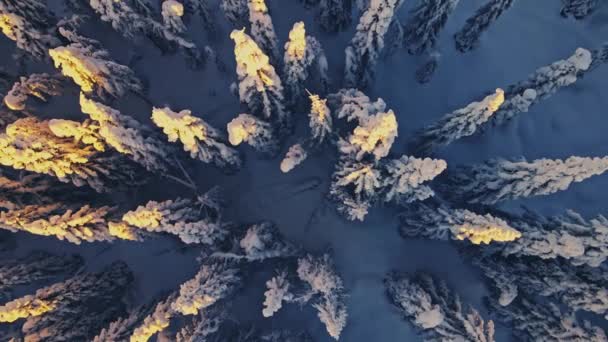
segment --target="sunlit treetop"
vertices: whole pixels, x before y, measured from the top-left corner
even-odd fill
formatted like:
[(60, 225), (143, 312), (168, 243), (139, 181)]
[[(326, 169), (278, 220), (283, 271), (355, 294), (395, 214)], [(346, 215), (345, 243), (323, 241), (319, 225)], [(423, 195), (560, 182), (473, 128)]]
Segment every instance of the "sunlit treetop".
[(175, 112), (166, 107), (164, 108), (154, 108), (152, 114), (152, 120), (158, 127), (162, 128), (164, 133), (168, 136), (169, 141), (174, 142), (179, 140), (183, 143), (185, 151), (196, 153), (199, 149), (198, 141), (204, 141), (206, 138), (206, 129), (204, 124), (201, 119), (192, 115), (191, 111), (187, 110), (183, 110), (179, 112)]
[(265, 0), (249, 0), (251, 5), (251, 7), (254, 11), (259, 12), (265, 13), (269, 11), (268, 10)]
[(86, 93), (91, 93), (94, 89), (95, 85), (101, 82), (99, 75), (100, 73), (100, 65), (96, 64), (85, 58), (77, 50), (63, 46), (49, 50), (49, 54), (53, 60), (56, 68), (61, 68), (62, 74), (73, 79), (76, 84), (80, 86), (81, 90)]
[(183, 4), (175, 0), (167, 0), (163, 2), (162, 7), (163, 12), (166, 11), (170, 12), (174, 15), (181, 17), (184, 15), (184, 8)]
[(53, 302), (38, 299), (33, 296), (26, 296), (13, 301), (12, 301), (3, 306), (0, 306), (0, 322), (7, 323), (15, 322), (20, 319), (31, 317), (39, 316), (51, 311), (57, 307)]
[(234, 41), (236, 45), (234, 50), (237, 64), (237, 68), (244, 70), (248, 76), (255, 77), (261, 81), (261, 84), (256, 85), (258, 91), (263, 91), (265, 86), (272, 86), (274, 83), (273, 74), (274, 76), (274, 68), (270, 65), (269, 58), (258, 46), (252, 38), (245, 33), (245, 29), (241, 30), (233, 30), (230, 36)]
[(14, 30), (14, 26), (19, 26), (21, 21), (19, 17), (9, 14), (0, 14), (0, 28), (5, 36), (13, 41), (17, 40), (16, 32)]
[(98, 133), (99, 127), (89, 122), (83, 123), (70, 120), (58, 119), (53, 119), (49, 121), (49, 128), (54, 135), (58, 137), (71, 137), (77, 142), (81, 142), (87, 145), (93, 146), (96, 150), (101, 152), (105, 151), (105, 144), (101, 137)]
[(305, 55), (306, 51), (306, 34), (305, 27), (303, 22), (299, 22), (294, 25), (292, 29), (289, 33), (289, 40), (287, 44), (286, 43), (286, 48), (288, 55), (299, 60), (303, 59)]
[(311, 112), (316, 116), (318, 121), (323, 121), (327, 118), (328, 118), (330, 114), (330, 110), (326, 104), (327, 103), (327, 99), (321, 99), (319, 95), (312, 94), (308, 97), (311, 101), (311, 105), (312, 107)]
[(479, 226), (465, 225), (458, 228), (454, 239), (461, 240), (469, 239), (474, 245), (485, 244), (489, 244), (494, 241), (499, 242), (506, 242), (513, 241), (521, 237), (521, 233), (513, 228), (502, 226)]

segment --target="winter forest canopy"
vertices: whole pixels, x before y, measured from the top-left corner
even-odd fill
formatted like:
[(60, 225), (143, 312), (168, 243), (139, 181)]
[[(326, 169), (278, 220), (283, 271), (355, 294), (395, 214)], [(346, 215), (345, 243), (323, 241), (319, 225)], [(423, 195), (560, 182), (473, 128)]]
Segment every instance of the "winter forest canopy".
[(608, 73), (608, 5), (598, 0), (513, 1), (509, 0), (0, 0), (0, 342), (282, 341), (575, 341), (608, 342), (608, 195), (608, 149), (605, 144)]

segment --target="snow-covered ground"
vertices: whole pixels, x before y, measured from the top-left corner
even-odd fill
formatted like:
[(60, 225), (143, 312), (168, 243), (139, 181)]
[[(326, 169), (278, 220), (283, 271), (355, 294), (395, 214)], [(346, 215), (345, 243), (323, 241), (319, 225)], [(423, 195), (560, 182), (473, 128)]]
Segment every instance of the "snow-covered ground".
[[(397, 228), (397, 207), (373, 208), (364, 223), (349, 222), (337, 215), (332, 204), (324, 199), (337, 153), (328, 149), (310, 157), (292, 172), (285, 174), (279, 170), (280, 159), (261, 159), (249, 147), (238, 147), (246, 156), (244, 169), (233, 175), (225, 175), (209, 166), (194, 162), (191, 174), (201, 190), (219, 184), (228, 203), (226, 218), (233, 222), (248, 223), (266, 220), (274, 222), (288, 239), (310, 251), (320, 253), (330, 249), (349, 295), (347, 300), (349, 319), (341, 341), (416, 341), (421, 339), (386, 299), (382, 279), (392, 269), (407, 271), (425, 270), (442, 278), (466, 301), (486, 313), (481, 299), (487, 292), (479, 272), (464, 262), (450, 243), (400, 238)], [(380, 96), (397, 115), (400, 133), (392, 149), (394, 156), (403, 153), (414, 132), (445, 114), (479, 100), (498, 87), (505, 87), (525, 78), (539, 67), (570, 56), (577, 47), (596, 49), (608, 36), (608, 5), (585, 20), (576, 21), (559, 17), (560, 0), (519, 1), (494, 24), (482, 38), (479, 48), (467, 54), (461, 54), (455, 50), (452, 36), (485, 0), (461, 1), (449, 20), (438, 45), (441, 56), (439, 69), (429, 84), (417, 84), (413, 74), (423, 58), (410, 56), (403, 49), (379, 63), (375, 83), (366, 93), (374, 99)], [(606, 109), (608, 105), (608, 65), (588, 74), (573, 86), (564, 89), (503, 126), (490, 128), (484, 134), (462, 139), (438, 153), (451, 166), (482, 161), (494, 157), (559, 158), (608, 155)], [(226, 124), (244, 110), (228, 88), (236, 78), (229, 26), (218, 7), (214, 6), (220, 27), (215, 37), (208, 37), (197, 17), (189, 23), (190, 33), (201, 47), (208, 44), (214, 47), (228, 67), (228, 74), (220, 73), (211, 62), (202, 70), (193, 71), (188, 68), (182, 55), (163, 56), (149, 41), (134, 45), (97, 19), (87, 20), (82, 33), (100, 40), (116, 60), (128, 64), (136, 54), (142, 57), (131, 65), (135, 71), (148, 84), (147, 102), (133, 95), (118, 100), (114, 105), (122, 112), (149, 124), (152, 106), (168, 106), (176, 111), (188, 109), (216, 127), (224, 129)], [(125, 260), (137, 276), (131, 297), (134, 303), (148, 302), (164, 291), (173, 290), (196, 273), (198, 250), (186, 247), (169, 237), (139, 243), (123, 242), (76, 245), (21, 233), (16, 236), (17, 249), (9, 256), (22, 256), (34, 249), (78, 253), (85, 257), (88, 269), (97, 270), (115, 260)], [(307, 329), (317, 341), (332, 341), (312, 309), (293, 306), (268, 319), (262, 317), (264, 283), (273, 273), (269, 268), (254, 277), (231, 307), (237, 320), (263, 328), (286, 328)], [(343, 74), (344, 50), (354, 32), (355, 22), (344, 32), (334, 35), (323, 34), (315, 23), (313, 10), (306, 10), (297, 0), (267, 0), (282, 48), (293, 22), (304, 20), (308, 34), (317, 37), (327, 52), (333, 92), (339, 88)], [(571, 186), (569, 190), (548, 196), (510, 202), (502, 208), (516, 210), (520, 204), (545, 214), (553, 214), (573, 209), (586, 216), (606, 213), (608, 176), (604, 175)], [(192, 195), (191, 191), (177, 184), (159, 181), (127, 194), (128, 201), (134, 203)], [(83, 118), (78, 106), (77, 87), (72, 87), (67, 93), (39, 109), (48, 118)], [(0, 37), (0, 64), (11, 72), (15, 65), (10, 56), (15, 50), (13, 42)], [(296, 133), (284, 144), (281, 155), (306, 132), (307, 112), (293, 113), (298, 122)], [(409, 11), (418, 1), (407, 0), (397, 15), (405, 22)], [(28, 64), (26, 73), (53, 70), (51, 64)], [(497, 341), (511, 341), (509, 330), (498, 324)], [(54, 5), (57, 14), (63, 13), (60, 5)]]

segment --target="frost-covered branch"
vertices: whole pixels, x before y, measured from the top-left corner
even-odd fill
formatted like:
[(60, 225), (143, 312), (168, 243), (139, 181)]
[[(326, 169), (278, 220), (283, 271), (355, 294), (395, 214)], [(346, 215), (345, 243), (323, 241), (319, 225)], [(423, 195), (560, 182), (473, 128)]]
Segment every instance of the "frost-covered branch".
[(330, 139), (330, 136), (333, 130), (333, 126), (331, 112), (326, 103), (328, 99), (322, 99), (317, 95), (309, 94), (309, 98), (311, 102), (311, 109), (309, 115), (309, 126), (311, 130), (312, 137), (311, 138), (311, 144), (316, 147), (320, 146)]
[(395, 114), (391, 109), (387, 111), (378, 113), (372, 116), (362, 117), (359, 118), (359, 125), (354, 129), (352, 134), (349, 136), (348, 141), (341, 139), (338, 144), (340, 152), (347, 155), (353, 155), (357, 162), (370, 155), (377, 161), (388, 155), (394, 141), (398, 134), (398, 125)]
[(472, 203), (492, 204), (502, 201), (535, 196), (546, 195), (565, 190), (572, 184), (603, 173), (608, 170), (608, 157), (600, 158), (589, 158), (572, 156), (565, 160), (541, 159), (530, 162), (524, 160), (512, 161), (501, 159), (490, 160), (485, 163), (461, 167), (450, 176), (442, 190), (446, 196), (457, 201)]
[(245, 26), (248, 22), (249, 13), (248, 4), (248, 0), (220, 0), (220, 7), (224, 13), (225, 16), (234, 28), (241, 28)]
[(485, 321), (475, 309), (467, 305), (463, 306), (459, 296), (451, 291), (444, 281), (438, 280), (426, 274), (418, 274), (411, 276), (403, 274), (391, 273), (385, 280), (385, 286), (389, 298), (397, 308), (420, 332), (427, 341), (459, 341), (494, 342), (494, 324), (491, 320)]
[(218, 310), (207, 309), (199, 310), (199, 314), (188, 324), (183, 327), (178, 333), (175, 338), (175, 342), (208, 342), (210, 337), (214, 337), (219, 330), (221, 325), (226, 319), (225, 314), (221, 312), (215, 312)]
[(275, 136), (272, 126), (268, 123), (254, 116), (247, 114), (240, 114), (237, 117), (227, 124), (227, 130), (229, 134), (229, 141), (233, 146), (237, 146), (244, 142), (248, 144), (258, 151), (273, 156), (277, 154), (279, 148), (277, 139)]
[(467, 20), (463, 28), (454, 35), (455, 42), (457, 50), (464, 53), (473, 50), (478, 46), (481, 35), (507, 10), (514, 4), (515, 0), (488, 0), (488, 2), (477, 10), (475, 14)]
[(152, 120), (158, 127), (162, 128), (171, 143), (179, 140), (183, 145), (184, 150), (189, 153), (192, 158), (198, 159), (206, 163), (212, 163), (218, 167), (222, 168), (239, 169), (242, 163), (241, 159), (237, 151), (228, 145), (225, 136), (219, 131), (208, 124), (203, 120), (192, 115), (191, 111), (187, 110), (183, 110), (179, 112), (175, 112), (167, 107), (164, 108), (153, 108), (152, 116)]
[(16, 111), (23, 111), (26, 107), (26, 102), (29, 97), (34, 97), (44, 102), (46, 102), (50, 96), (57, 96), (61, 94), (63, 89), (61, 80), (57, 77), (46, 74), (32, 74), (27, 77), (21, 77), (7, 93), (3, 100), (4, 104), (10, 109)]
[(143, 93), (143, 84), (129, 67), (115, 62), (110, 59), (109, 52), (103, 49), (97, 41), (79, 36), (74, 32), (61, 28), (60, 33), (72, 43), (52, 49), (48, 51), (56, 68), (60, 69), (63, 75), (72, 79), (81, 89), (86, 94), (94, 93), (103, 98), (109, 96), (120, 97), (131, 91), (138, 93)]
[(271, 63), (275, 65), (279, 62), (279, 54), (278, 41), (270, 15), (269, 10), (266, 4), (266, 0), (248, 0), (249, 20), (251, 27), (251, 35), (253, 39), (265, 54), (269, 56)]
[(238, 246), (233, 246), (232, 251), (227, 253), (223, 252), (214, 253), (212, 256), (225, 259), (244, 260), (251, 262), (256, 261), (262, 261), (271, 258), (285, 258), (297, 255), (301, 251), (283, 237), (277, 227), (272, 224), (267, 222), (253, 225), (247, 229), (245, 233), (238, 242)]
[(165, 299), (157, 303), (153, 310), (139, 324), (133, 331), (129, 339), (129, 342), (146, 342), (153, 336), (169, 327), (170, 321), (174, 314), (172, 304), (178, 295), (175, 293), (170, 295)]
[(382, 186), (382, 180), (380, 171), (373, 164), (354, 161), (347, 158), (342, 158), (338, 163), (332, 177), (329, 196), (336, 202), (338, 212), (344, 215), (350, 220), (357, 220), (362, 221), (367, 214), (370, 207), (377, 200), (379, 192)]
[(141, 324), (145, 317), (152, 311), (154, 307), (150, 303), (136, 308), (130, 312), (127, 316), (120, 318), (112, 322), (106, 327), (104, 328), (94, 337), (93, 342), (130, 342), (129, 340), (133, 330)]
[(287, 173), (294, 169), (297, 166), (303, 162), (308, 156), (306, 151), (301, 144), (295, 144), (290, 147), (283, 160), (281, 161), (280, 168), (283, 173)]
[(504, 91), (498, 87), (495, 94), (489, 95), (479, 102), (474, 102), (463, 108), (455, 111), (444, 116), (437, 122), (427, 127), (415, 137), (414, 148), (417, 154), (423, 155), (427, 155), (439, 148), (448, 145), (461, 138), (472, 135), (476, 132), (478, 127), (488, 121), (493, 114), (500, 108), (504, 101)]
[(427, 158), (421, 159), (407, 156), (403, 156), (398, 159), (393, 159), (385, 162), (384, 164), (382, 180), (384, 189), (383, 194), (385, 202), (410, 203), (416, 201), (421, 201), (434, 196), (434, 191), (424, 183), (431, 181), (440, 174), (447, 168), (447, 164), (444, 160)]

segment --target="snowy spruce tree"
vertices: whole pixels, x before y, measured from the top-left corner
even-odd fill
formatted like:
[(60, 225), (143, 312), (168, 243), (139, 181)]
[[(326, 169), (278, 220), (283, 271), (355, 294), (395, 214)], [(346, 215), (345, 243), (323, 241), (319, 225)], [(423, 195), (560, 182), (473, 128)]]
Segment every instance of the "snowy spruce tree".
[(175, 342), (188, 342), (207, 341), (213, 337), (217, 337), (219, 334), (220, 327), (226, 319), (226, 315), (220, 311), (207, 308), (208, 309), (201, 310), (197, 316), (190, 322), (185, 325), (177, 334), (175, 337)]
[(24, 52), (29, 54), (36, 59), (41, 59), (45, 58), (47, 50), (57, 46), (61, 43), (55, 32), (55, 28), (56, 20), (47, 8), (45, 0), (30, 0), (26, 1), (16, 0), (2, 0), (0, 3), (0, 29), (7, 38), (14, 41), (19, 49)]
[(211, 163), (220, 168), (237, 169), (241, 167), (242, 162), (238, 152), (227, 144), (227, 139), (221, 132), (211, 126), (201, 119), (192, 115), (191, 111), (187, 110), (183, 110), (179, 112), (175, 112), (166, 106), (165, 108), (153, 108), (152, 115), (152, 121), (167, 135), (169, 142), (176, 142), (178, 139), (183, 145), (184, 150), (189, 153), (193, 159), (198, 159), (206, 163)]
[(55, 203), (43, 205), (28, 205), (15, 209), (4, 211), (0, 211), (0, 228), (13, 232), (24, 231), (35, 235), (50, 236), (76, 244), (80, 244), (84, 241), (88, 242), (101, 241), (112, 241), (114, 238), (108, 228), (107, 225), (113, 209), (109, 207), (91, 207), (87, 205), (80, 207), (75, 207), (55, 202)]
[(438, 280), (426, 274), (422, 273), (411, 276), (405, 274), (391, 273), (385, 280), (386, 291), (390, 300), (411, 324), (415, 326), (426, 341), (461, 341), (494, 342), (494, 324), (492, 320), (485, 321), (478, 311), (471, 307), (462, 303), (459, 296), (449, 289), (444, 281)]
[(153, 310), (154, 306), (149, 304), (145, 304), (130, 311), (127, 315), (112, 321), (109, 325), (105, 327), (93, 338), (92, 342), (130, 342), (130, 337), (133, 332)]
[[(34, 118), (26, 118), (18, 120), (7, 127), (5, 133), (0, 135), (0, 164), (20, 170), (22, 169), (36, 173), (45, 174), (58, 178), (61, 182), (71, 182), (77, 186), (87, 185), (99, 192), (105, 192), (111, 189), (128, 184), (136, 184), (134, 177), (136, 169), (119, 155), (108, 154), (98, 150), (100, 146), (92, 141), (76, 141), (67, 135), (75, 132), (66, 129), (81, 128), (69, 125), (65, 126), (63, 121), (40, 121)], [(84, 134), (88, 132), (77, 131)]]
[(318, 67), (315, 73), (318, 73), (324, 90), (328, 88), (327, 64), (327, 60), (324, 52), (318, 40), (313, 37), (306, 35), (305, 27), (303, 22), (296, 22), (289, 34), (289, 41), (285, 44), (284, 65), (284, 75), (287, 95), (290, 103), (293, 105), (298, 103), (302, 97), (303, 93), (303, 88), (311, 72), (310, 68), (314, 65)]
[(248, 22), (249, 13), (248, 4), (248, 0), (220, 0), (220, 7), (224, 13), (225, 16), (235, 29), (239, 29), (245, 26)]
[(46, 74), (32, 74), (26, 77), (20, 77), (19, 81), (15, 82), (12, 88), (8, 91), (3, 100), (4, 104), (10, 109), (14, 111), (22, 111), (26, 109), (26, 101), (31, 97), (36, 98), (41, 101), (44, 102), (48, 101), (48, 97), (61, 95), (63, 89), (61, 80), (59, 77)]
[(295, 256), (299, 254), (300, 250), (291, 243), (285, 240), (276, 226), (268, 222), (256, 224), (249, 227), (242, 236), (235, 238), (235, 242), (229, 251), (216, 252), (212, 254), (213, 257), (239, 261), (244, 260), (249, 262), (262, 261), (273, 258), (286, 258)]
[(140, 206), (134, 210), (125, 213), (120, 221), (110, 222), (109, 227), (111, 234), (123, 239), (141, 241), (147, 232), (158, 233), (168, 233), (178, 236), (183, 243), (190, 244), (203, 244), (212, 246), (226, 237), (228, 233), (218, 210), (209, 206), (203, 202), (184, 198), (179, 198), (162, 202), (150, 201), (144, 206)]
[(606, 334), (600, 327), (594, 326), (588, 321), (579, 322), (573, 310), (563, 310), (557, 305), (551, 302), (547, 303), (534, 302), (529, 298), (525, 298), (521, 295), (507, 307), (500, 306), (494, 299), (488, 300), (493, 312), (498, 315), (498, 319), (508, 324), (513, 330), (513, 335), (520, 340), (525, 341), (543, 341), (552, 342), (571, 341), (604, 342), (608, 340)]
[(516, 0), (488, 0), (488, 2), (476, 11), (474, 15), (467, 20), (463, 28), (454, 35), (455, 42), (457, 50), (463, 53), (473, 50), (478, 46), (481, 35), (507, 10), (514, 4)]
[(352, 20), (351, 14), (352, 10), (352, 0), (319, 0), (319, 13), (318, 20), (322, 29), (327, 32), (337, 32), (346, 29), (350, 24)]
[(124, 262), (115, 262), (100, 272), (79, 275), (62, 282), (38, 290), (32, 295), (28, 295), (11, 301), (0, 307), (0, 322), (11, 322), (21, 319), (27, 319), (22, 328), (25, 341), (80, 341), (91, 340), (95, 334), (124, 311), (124, 305), (122, 301), (128, 287), (133, 280), (133, 275)]
[(252, 114), (272, 121), (275, 126), (282, 132), (286, 132), (291, 124), (291, 115), (285, 108), (284, 90), (281, 81), (270, 62), (269, 58), (258, 46), (255, 41), (242, 30), (233, 30), (230, 36), (235, 43), (236, 70), (238, 77), (238, 92), (240, 101), (248, 107)]
[(579, 214), (570, 210), (566, 214), (552, 217), (544, 217), (529, 211), (521, 217), (515, 217), (511, 219), (512, 224), (516, 225), (522, 233), (522, 237), (513, 243), (506, 245), (502, 251), (503, 255), (533, 256), (545, 259), (563, 258), (575, 266), (586, 265), (593, 267), (599, 267), (608, 257), (608, 219), (601, 215), (589, 220), (585, 219)]
[(435, 48), (441, 31), (447, 22), (449, 16), (459, 3), (459, 0), (420, 0), (420, 4), (413, 10), (413, 16), (405, 27), (404, 40), (404, 44), (410, 54), (419, 55), (430, 51)]
[(165, 143), (149, 132), (147, 128), (136, 120), (129, 116), (123, 114), (115, 109), (93, 100), (82, 93), (80, 95), (80, 107), (82, 112), (90, 117), (99, 127), (98, 133), (105, 143), (120, 153), (125, 155), (135, 162), (143, 166), (147, 171), (166, 173), (169, 168), (169, 159), (172, 152), (171, 149), (167, 148)]
[(382, 195), (384, 202), (395, 202), (401, 204), (422, 201), (435, 195), (434, 191), (424, 183), (431, 181), (440, 174), (447, 168), (447, 164), (444, 160), (427, 158), (423, 159), (405, 156), (399, 157), (401, 158), (388, 160), (383, 163), (382, 185), (383, 189)]
[(516, 160), (494, 159), (481, 164), (462, 166), (451, 174), (441, 189), (447, 197), (456, 201), (471, 203), (492, 204), (503, 201), (527, 197), (546, 195), (565, 190), (572, 184), (603, 173), (608, 170), (608, 158), (592, 158), (572, 156), (564, 160), (539, 159), (528, 163), (525, 159)]
[(416, 155), (428, 155), (438, 148), (448, 145), (461, 138), (472, 135), (476, 132), (478, 127), (488, 121), (493, 114), (500, 108), (504, 101), (504, 91), (498, 87), (495, 94), (489, 95), (479, 102), (474, 102), (463, 108), (457, 110), (444, 116), (437, 122), (427, 127), (417, 134), (413, 146)]
[(266, 4), (266, 0), (248, 0), (249, 19), (251, 30), (251, 35), (253, 39), (259, 47), (270, 59), (271, 64), (278, 65), (280, 57), (278, 45), (278, 41), (270, 15), (269, 10)]
[(413, 207), (409, 207), (400, 214), (401, 227), (400, 231), (403, 236), (417, 238), (421, 237), (440, 240), (466, 240), (475, 245), (503, 242), (511, 243), (521, 238), (522, 233), (512, 227), (505, 221), (489, 214), (481, 215), (465, 209), (453, 209), (445, 205), (438, 205), (434, 206), (424, 203), (420, 203)]
[(133, 330), (128, 342), (147, 342), (150, 338), (169, 327), (171, 318), (175, 315), (172, 306), (173, 303), (177, 297), (177, 293), (172, 293), (163, 300), (159, 301), (151, 311)]
[(380, 0), (378, 1), (372, 1), (361, 17), (354, 36), (349, 45), (345, 51), (346, 56), (345, 67), (345, 82), (348, 87), (354, 87), (365, 88), (370, 85), (374, 78), (376, 65), (384, 46), (384, 38), (394, 17), (396, 11), (402, 3), (402, 0)]
[(352, 88), (347, 89), (341, 89), (336, 93), (328, 95), (327, 102), (328, 106), (338, 119), (346, 119), (348, 122), (361, 120), (385, 111), (386, 109), (386, 104), (383, 99), (379, 98), (373, 103), (369, 97), (359, 90)]
[(601, 1), (597, 0), (562, 0), (562, 8), (560, 14), (564, 17), (570, 16), (578, 20), (583, 19), (595, 12), (595, 11), (600, 5)]
[(56, 278), (62, 275), (71, 275), (81, 268), (84, 262), (83, 258), (78, 255), (57, 255), (42, 251), (34, 251), (21, 258), (4, 261), (0, 267), (0, 298), (10, 297), (10, 293), (13, 288), (23, 285), (32, 285), (37, 282), (45, 281)]
[(309, 142), (310, 146), (317, 148), (321, 146), (326, 142), (331, 140), (331, 135), (333, 130), (333, 126), (331, 112), (327, 104), (327, 99), (321, 99), (319, 95), (309, 94), (309, 98), (311, 102), (311, 109), (309, 113), (309, 125), (311, 132), (311, 136)]
[(360, 161), (369, 158), (377, 161), (387, 156), (398, 133), (398, 125), (395, 113), (391, 110), (377, 113), (376, 114), (358, 118), (359, 125), (353, 131), (350, 135), (347, 140), (342, 139), (338, 142), (338, 146), (341, 153), (347, 155), (351, 155), (355, 160)]
[(608, 281), (608, 276), (599, 269), (582, 266), (575, 267), (559, 259), (547, 260), (526, 257), (522, 258), (508, 258), (482, 257), (474, 260), (474, 264), (482, 269), (483, 274), (491, 281), (494, 299), (503, 307), (508, 306), (521, 292), (526, 296), (533, 296), (538, 295), (562, 302), (572, 310), (584, 310), (608, 317), (608, 289), (605, 285)]
[[(110, 24), (117, 31), (122, 34), (125, 38), (132, 39), (142, 36), (147, 37), (151, 41), (162, 51), (172, 53), (178, 51), (183, 51), (192, 67), (200, 67), (204, 62), (204, 57), (194, 43), (190, 40), (186, 38), (171, 25), (166, 26), (155, 20), (152, 16), (149, 5), (137, 5), (137, 1), (127, 0), (123, 1), (105, 0), (89, 0), (90, 7), (99, 15), (101, 20)], [(167, 9), (171, 11), (175, 11), (172, 7)]]
[(328, 253), (319, 258), (308, 254), (298, 259), (298, 265), (296, 274), (281, 272), (266, 283), (268, 289), (265, 293), (265, 297), (263, 313), (264, 317), (270, 317), (280, 310), (282, 303), (297, 303), (301, 305), (312, 302), (312, 306), (316, 309), (320, 321), (324, 324), (329, 335), (338, 341), (344, 327), (346, 326), (348, 315), (345, 302), (345, 292), (342, 279), (336, 272), (333, 262)]
[(268, 123), (254, 116), (247, 114), (240, 114), (237, 117), (227, 124), (227, 130), (229, 134), (229, 141), (233, 146), (237, 146), (244, 142), (248, 144), (258, 151), (271, 156), (277, 155), (279, 147), (278, 141), (275, 135), (273, 127)]
[(187, 281), (180, 286), (179, 295), (172, 304), (172, 309), (176, 312), (186, 315), (196, 315), (201, 311), (215, 304), (219, 301), (230, 296), (241, 286), (242, 280), (239, 270), (231, 262), (207, 260), (202, 265), (198, 272), (193, 279)]
[(288, 150), (280, 165), (280, 170), (284, 173), (288, 173), (300, 164), (307, 159), (308, 155), (307, 151), (303, 148), (301, 144), (293, 144)]
[(329, 195), (331, 199), (335, 201), (339, 213), (343, 215), (348, 219), (352, 221), (356, 220), (363, 221), (369, 210), (377, 199), (382, 186), (382, 180), (380, 171), (373, 163), (367, 162), (360, 162), (343, 157), (338, 162), (332, 177)]
[(539, 102), (550, 97), (562, 88), (574, 84), (579, 76), (589, 69), (593, 61), (593, 56), (590, 51), (579, 47), (572, 56), (565, 60), (560, 60), (550, 65), (539, 68), (524, 81), (508, 87), (505, 91), (505, 101), (501, 107), (494, 113), (490, 120), (496, 125), (504, 123), (520, 113), (529, 111), (530, 107)]
[(120, 97), (131, 91), (139, 94), (143, 92), (143, 84), (129, 67), (116, 63), (110, 59), (109, 52), (103, 49), (98, 41), (79, 36), (74, 32), (60, 27), (60, 33), (71, 42), (67, 45), (48, 50), (56, 68), (60, 69), (63, 75), (72, 79), (86, 95), (93, 93), (102, 98), (110, 96), (115, 97)]

